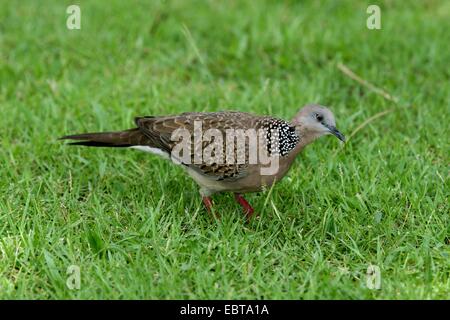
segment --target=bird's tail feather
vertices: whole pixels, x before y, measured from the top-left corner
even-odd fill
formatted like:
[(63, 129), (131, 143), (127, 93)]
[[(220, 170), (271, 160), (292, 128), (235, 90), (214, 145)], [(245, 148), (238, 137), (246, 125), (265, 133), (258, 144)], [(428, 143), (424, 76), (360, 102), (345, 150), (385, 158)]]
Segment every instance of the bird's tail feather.
[(111, 132), (86, 133), (82, 134), (69, 135), (58, 138), (61, 140), (78, 140), (80, 141), (68, 143), (70, 145), (78, 145), (94, 147), (130, 147), (135, 145), (139, 145), (143, 137), (142, 133), (140, 132), (138, 128), (123, 131)]

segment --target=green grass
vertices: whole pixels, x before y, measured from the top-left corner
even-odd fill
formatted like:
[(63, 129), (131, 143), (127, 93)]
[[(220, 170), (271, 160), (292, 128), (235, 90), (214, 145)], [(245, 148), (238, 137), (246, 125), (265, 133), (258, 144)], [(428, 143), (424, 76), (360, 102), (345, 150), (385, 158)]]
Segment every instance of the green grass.
[[(71, 1), (0, 1), (0, 298), (27, 299), (115, 298), (312, 299), (413, 299), (448, 298), (450, 293), (449, 138), (450, 71), (450, 5), (448, 1), (199, 1), (78, 1), (82, 11), (82, 30), (66, 30), (66, 8)], [(288, 118), (309, 101), (330, 106), (335, 113), (339, 130), (348, 135), (371, 116), (390, 108), (396, 110), (367, 124), (343, 148), (333, 137), (322, 138), (301, 153), (289, 174), (271, 192), (248, 195), (248, 201), (254, 205), (260, 218), (246, 225), (240, 208), (227, 193), (213, 197), (222, 219), (214, 222), (203, 209), (196, 185), (176, 167), (154, 156), (135, 151), (67, 147), (55, 139), (64, 134), (130, 128), (134, 116), (233, 109)], [(342, 62), (361, 77), (396, 96), (400, 101), (396, 105), (344, 75), (336, 66)], [(382, 30), (366, 29), (367, 5), (377, 3), (382, 9)], [(366, 269), (371, 264), (381, 268), (382, 284), (380, 291), (366, 288)], [(68, 290), (66, 269), (75, 264), (81, 269), (81, 289)]]

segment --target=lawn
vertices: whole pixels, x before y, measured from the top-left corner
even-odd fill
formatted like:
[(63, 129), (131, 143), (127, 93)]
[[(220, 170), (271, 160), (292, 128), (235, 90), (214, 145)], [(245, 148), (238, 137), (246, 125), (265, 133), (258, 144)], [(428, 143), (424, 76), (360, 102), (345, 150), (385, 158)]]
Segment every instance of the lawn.
[[(2, 1), (0, 8), (0, 298), (25, 299), (425, 299), (450, 298), (449, 132), (450, 78), (450, 1), (118, 1), (76, 1), (81, 9), (81, 30), (69, 30), (66, 25), (68, 1)], [(64, 134), (132, 128), (134, 116), (232, 109), (290, 119), (302, 105), (312, 102), (330, 106), (336, 116), (338, 128), (350, 138), (344, 146), (332, 137), (323, 137), (301, 153), (288, 175), (270, 191), (247, 195), (260, 217), (246, 225), (241, 209), (229, 193), (212, 197), (222, 219), (214, 221), (203, 208), (196, 184), (178, 168), (155, 156), (134, 150), (70, 147), (56, 139)], [(378, 4), (381, 9), (381, 30), (369, 30), (366, 26), (368, 4)], [(381, 288), (367, 286), (367, 269), (371, 264), (380, 270)], [(79, 269), (79, 288), (72, 282)]]

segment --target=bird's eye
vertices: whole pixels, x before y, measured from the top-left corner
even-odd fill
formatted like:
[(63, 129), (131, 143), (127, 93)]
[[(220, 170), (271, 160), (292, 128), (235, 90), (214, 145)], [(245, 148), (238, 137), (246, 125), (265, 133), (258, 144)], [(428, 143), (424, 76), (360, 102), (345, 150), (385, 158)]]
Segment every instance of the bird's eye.
[(318, 113), (316, 113), (315, 116), (318, 122), (322, 122), (324, 118), (322, 117), (324, 116)]

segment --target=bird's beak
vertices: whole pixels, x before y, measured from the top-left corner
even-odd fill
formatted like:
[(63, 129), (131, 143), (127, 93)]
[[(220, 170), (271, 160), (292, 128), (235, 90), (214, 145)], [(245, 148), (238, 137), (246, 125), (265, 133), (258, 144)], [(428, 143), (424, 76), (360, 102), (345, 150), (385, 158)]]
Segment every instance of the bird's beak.
[(328, 130), (329, 128), (330, 133), (334, 135), (340, 140), (343, 142), (345, 142), (345, 137), (336, 127), (332, 126), (327, 126)]

